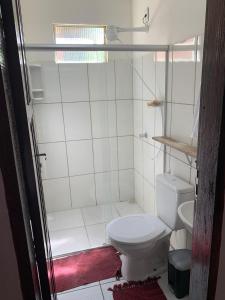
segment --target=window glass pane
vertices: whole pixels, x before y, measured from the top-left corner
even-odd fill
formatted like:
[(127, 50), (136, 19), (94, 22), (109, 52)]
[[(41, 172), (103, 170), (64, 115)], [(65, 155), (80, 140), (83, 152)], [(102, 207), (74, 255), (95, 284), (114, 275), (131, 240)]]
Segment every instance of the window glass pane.
[[(54, 25), (55, 36), (55, 40), (56, 44), (105, 44), (105, 26), (100, 26), (78, 25)], [(79, 52), (73, 51), (57, 51), (55, 54), (56, 63), (99, 63), (107, 61), (107, 53), (103, 51), (88, 52), (86, 51)]]

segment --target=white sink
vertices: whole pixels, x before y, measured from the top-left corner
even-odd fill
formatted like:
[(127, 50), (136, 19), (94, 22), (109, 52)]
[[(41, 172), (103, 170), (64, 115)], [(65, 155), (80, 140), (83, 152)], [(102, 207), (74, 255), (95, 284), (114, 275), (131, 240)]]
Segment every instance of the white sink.
[(187, 201), (189, 202), (185, 202), (178, 207), (178, 214), (186, 229), (192, 234), (193, 225), (194, 211), (194, 201)]

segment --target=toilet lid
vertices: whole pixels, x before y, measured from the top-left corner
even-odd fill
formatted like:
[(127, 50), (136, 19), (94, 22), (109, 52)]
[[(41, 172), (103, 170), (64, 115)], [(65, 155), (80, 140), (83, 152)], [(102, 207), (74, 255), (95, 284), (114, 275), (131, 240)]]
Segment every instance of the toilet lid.
[(134, 215), (125, 217), (117, 218), (107, 225), (107, 232), (110, 238), (118, 242), (134, 244), (135, 243), (141, 243), (149, 241), (155, 239), (161, 235), (162, 235), (166, 228), (165, 224), (160, 220), (156, 217), (146, 214), (139, 215)]

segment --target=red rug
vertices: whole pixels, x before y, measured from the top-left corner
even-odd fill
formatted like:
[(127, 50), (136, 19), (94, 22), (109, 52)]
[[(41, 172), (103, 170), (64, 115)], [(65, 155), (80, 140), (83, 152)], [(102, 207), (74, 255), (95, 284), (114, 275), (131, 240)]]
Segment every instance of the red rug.
[(167, 299), (160, 288), (157, 281), (157, 278), (153, 279), (149, 279), (143, 282), (133, 282), (125, 283), (121, 285), (115, 285), (112, 289), (108, 289), (113, 292), (113, 299), (116, 300), (165, 300)]
[(88, 250), (69, 256), (63, 258), (55, 259), (53, 262), (56, 287), (56, 293), (61, 292), (98, 281), (108, 279), (117, 276), (120, 272), (121, 266), (121, 262), (119, 256), (114, 248), (110, 246), (111, 247), (106, 247)]

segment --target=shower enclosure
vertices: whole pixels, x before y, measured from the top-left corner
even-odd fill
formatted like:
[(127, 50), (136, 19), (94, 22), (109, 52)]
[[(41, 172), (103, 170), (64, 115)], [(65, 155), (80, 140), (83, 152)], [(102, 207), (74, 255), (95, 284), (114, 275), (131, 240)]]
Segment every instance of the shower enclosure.
[[(166, 79), (168, 67), (168, 46), (124, 46), (120, 45), (100, 46), (66, 46), (54, 45), (33, 47), (27, 46), (34, 122), (39, 158), (46, 211), (53, 257), (107, 244), (105, 229), (106, 224), (113, 219), (120, 216), (145, 212), (155, 214), (155, 176), (163, 172), (164, 160), (164, 148), (152, 140), (152, 136), (160, 136), (164, 134), (166, 118)], [(77, 51), (105, 51), (105, 62), (101, 63), (55, 63), (55, 51), (72, 51)], [(160, 101), (160, 105), (154, 108), (149, 104), (154, 100)]]

